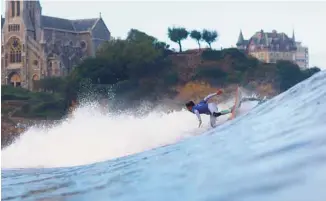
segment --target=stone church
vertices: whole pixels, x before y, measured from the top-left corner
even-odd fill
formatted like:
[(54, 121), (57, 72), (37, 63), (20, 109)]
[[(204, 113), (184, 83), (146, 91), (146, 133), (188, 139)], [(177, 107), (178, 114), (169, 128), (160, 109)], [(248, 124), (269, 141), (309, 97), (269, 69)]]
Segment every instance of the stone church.
[(75, 66), (85, 57), (94, 56), (97, 49), (103, 42), (110, 40), (111, 34), (101, 16), (97, 18), (89, 19), (72, 20), (42, 15), (42, 9), (39, 1), (5, 1), (6, 5), (5, 14), (5, 18), (1, 17), (1, 78), (2, 84), (10, 84), (14, 86), (20, 86), (32, 90), (34, 81), (51, 76), (64, 76), (70, 73)]

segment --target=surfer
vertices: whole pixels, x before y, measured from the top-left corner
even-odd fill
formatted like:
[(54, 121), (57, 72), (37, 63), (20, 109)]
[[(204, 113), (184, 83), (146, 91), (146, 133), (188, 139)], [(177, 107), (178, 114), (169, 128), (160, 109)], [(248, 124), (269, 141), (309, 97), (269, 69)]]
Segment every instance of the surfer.
[(218, 108), (216, 104), (217, 103), (208, 103), (208, 100), (213, 97), (217, 95), (220, 95), (224, 92), (220, 89), (215, 93), (210, 94), (207, 96), (197, 104), (195, 105), (196, 104), (192, 101), (189, 101), (185, 104), (188, 110), (196, 115), (199, 121), (199, 127), (201, 126), (202, 122), (200, 114), (203, 114), (210, 115), (210, 124), (214, 129), (216, 122), (216, 118), (222, 115), (223, 115), (227, 114), (231, 112), (231, 110), (227, 110), (219, 112), (218, 113)]

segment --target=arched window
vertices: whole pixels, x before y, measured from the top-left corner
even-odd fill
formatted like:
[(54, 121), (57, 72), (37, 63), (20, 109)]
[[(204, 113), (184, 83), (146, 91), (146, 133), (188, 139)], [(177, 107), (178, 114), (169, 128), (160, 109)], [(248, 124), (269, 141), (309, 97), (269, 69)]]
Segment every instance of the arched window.
[(11, 16), (14, 17), (15, 17), (15, 2), (13, 1), (11, 1)]
[(21, 80), (20, 75), (14, 72), (15, 73), (10, 74), (9, 77), (10, 84), (15, 87), (20, 86), (21, 86)]
[(12, 37), (9, 41), (10, 51), (9, 62), (12, 63), (21, 63), (21, 56), (22, 46), (19, 39), (15, 37)]
[(17, 16), (20, 16), (20, 1), (17, 1)]

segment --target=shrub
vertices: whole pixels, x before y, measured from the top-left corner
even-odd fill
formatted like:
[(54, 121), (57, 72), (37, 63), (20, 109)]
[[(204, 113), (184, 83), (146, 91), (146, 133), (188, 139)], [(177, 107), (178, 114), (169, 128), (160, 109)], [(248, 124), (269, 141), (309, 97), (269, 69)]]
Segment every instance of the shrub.
[(212, 61), (217, 61), (222, 59), (223, 57), (223, 55), (221, 51), (215, 50), (206, 50), (202, 52), (201, 56), (203, 60)]
[(169, 86), (177, 84), (179, 80), (178, 73), (176, 72), (171, 72), (167, 73), (164, 77), (164, 84), (167, 86)]
[(200, 67), (196, 68), (194, 77), (192, 78), (197, 79), (218, 79), (223, 78), (227, 76), (227, 73), (223, 71), (223, 70), (218, 67), (214, 66), (198, 66)]

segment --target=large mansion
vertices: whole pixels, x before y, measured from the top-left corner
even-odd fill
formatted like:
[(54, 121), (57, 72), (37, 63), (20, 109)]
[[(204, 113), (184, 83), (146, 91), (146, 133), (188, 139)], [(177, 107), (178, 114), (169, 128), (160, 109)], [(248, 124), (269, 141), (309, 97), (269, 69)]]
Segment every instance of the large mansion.
[(96, 50), (102, 42), (110, 40), (111, 34), (100, 15), (98, 18), (88, 19), (72, 20), (42, 15), (42, 9), (39, 1), (5, 1), (6, 6), (5, 13), (5, 18), (1, 18), (1, 78), (2, 84), (10, 84), (16, 86), (21, 86), (28, 89), (33, 89), (33, 81), (37, 80), (50, 76), (63, 76), (68, 74), (76, 64), (86, 57), (94, 55)]
[(261, 61), (268, 63), (274, 63), (279, 60), (283, 60), (292, 61), (297, 64), (300, 68), (304, 69), (309, 67), (309, 63), (308, 48), (301, 45), (301, 42), (296, 42), (294, 32), (291, 38), (284, 33), (279, 33), (274, 30), (271, 32), (265, 32), (262, 30), (255, 33), (249, 40), (245, 40), (241, 30), (236, 44), (238, 49), (245, 50), (248, 54), (253, 56)]

